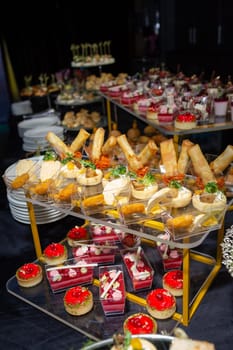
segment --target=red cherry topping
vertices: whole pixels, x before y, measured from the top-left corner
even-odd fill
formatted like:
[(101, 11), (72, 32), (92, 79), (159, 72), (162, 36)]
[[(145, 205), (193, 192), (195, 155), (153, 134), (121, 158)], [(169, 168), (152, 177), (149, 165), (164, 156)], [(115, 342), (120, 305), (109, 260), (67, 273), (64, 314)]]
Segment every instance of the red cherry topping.
[(189, 122), (196, 121), (196, 116), (189, 112), (185, 112), (185, 113), (180, 114), (177, 116), (177, 120), (181, 122)]

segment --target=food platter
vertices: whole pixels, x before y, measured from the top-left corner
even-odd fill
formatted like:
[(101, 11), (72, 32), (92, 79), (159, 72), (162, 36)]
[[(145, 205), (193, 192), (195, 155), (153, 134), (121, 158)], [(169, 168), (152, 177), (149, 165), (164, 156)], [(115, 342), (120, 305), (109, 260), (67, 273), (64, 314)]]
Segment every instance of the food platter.
[[(175, 337), (164, 335), (153, 334), (149, 334), (147, 335), (136, 335), (138, 336), (133, 335), (132, 338), (138, 338), (145, 339), (149, 341), (156, 346), (157, 350), (169, 350), (170, 345)], [(113, 344), (113, 338), (109, 338), (86, 346), (84, 344), (83, 350), (98, 350), (96, 349), (103, 350), (109, 350)]]

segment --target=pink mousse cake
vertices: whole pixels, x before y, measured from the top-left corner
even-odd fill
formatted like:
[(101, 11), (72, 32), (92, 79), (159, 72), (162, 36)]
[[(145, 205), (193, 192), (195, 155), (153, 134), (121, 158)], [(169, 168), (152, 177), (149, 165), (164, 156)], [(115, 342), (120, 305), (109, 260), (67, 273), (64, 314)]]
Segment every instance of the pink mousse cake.
[(120, 314), (124, 313), (125, 305), (125, 287), (123, 270), (121, 265), (103, 266), (99, 267), (100, 295), (100, 299), (103, 310), (106, 315), (116, 314)]
[(93, 263), (114, 263), (115, 259), (115, 251), (117, 247), (118, 246), (113, 246), (101, 244), (89, 243), (91, 244), (83, 244), (77, 245), (73, 248), (72, 252), (75, 259), (85, 258), (88, 262)]
[(46, 266), (46, 274), (51, 288), (53, 292), (66, 289), (75, 285), (87, 284), (92, 282), (93, 276), (93, 271), (94, 267), (89, 264), (86, 260), (79, 260), (78, 262), (72, 259), (66, 261), (66, 265), (58, 266), (54, 267)]
[(134, 290), (137, 290), (151, 288), (153, 280), (154, 272), (142, 248), (138, 247), (137, 249), (126, 249), (121, 251), (121, 254), (131, 280)]

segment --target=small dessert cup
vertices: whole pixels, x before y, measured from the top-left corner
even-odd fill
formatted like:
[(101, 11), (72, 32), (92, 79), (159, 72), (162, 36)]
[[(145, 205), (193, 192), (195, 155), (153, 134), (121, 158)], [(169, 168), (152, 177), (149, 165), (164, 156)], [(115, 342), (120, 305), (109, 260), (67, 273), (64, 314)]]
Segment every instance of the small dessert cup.
[(125, 301), (126, 295), (123, 269), (122, 265), (112, 265), (110, 266), (103, 266), (99, 267), (99, 277), (100, 285), (99, 289), (100, 301), (104, 312), (106, 316), (111, 315), (119, 314), (123, 314), (125, 309)]
[(153, 280), (154, 272), (154, 271), (141, 246), (137, 247), (139, 248), (133, 249), (127, 249), (121, 250), (121, 255), (124, 263), (126, 267), (132, 283), (133, 288), (135, 291), (145, 289), (147, 289), (151, 288)]
[(90, 263), (106, 264), (107, 263), (114, 263), (116, 250), (119, 247), (116, 245), (111, 245), (108, 243), (104, 243), (106, 244), (101, 243), (97, 244), (92, 242), (88, 243), (88, 241), (86, 242), (80, 243), (75, 246), (72, 250), (72, 252), (74, 259), (78, 261), (83, 258), (87, 260)]

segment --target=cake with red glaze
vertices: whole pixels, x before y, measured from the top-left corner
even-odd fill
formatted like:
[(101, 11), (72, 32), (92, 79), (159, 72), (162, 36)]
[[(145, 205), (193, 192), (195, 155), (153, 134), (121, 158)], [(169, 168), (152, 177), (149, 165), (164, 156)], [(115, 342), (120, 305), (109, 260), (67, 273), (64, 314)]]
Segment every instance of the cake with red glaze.
[(130, 316), (125, 320), (123, 325), (124, 333), (129, 332), (134, 335), (135, 334), (155, 334), (157, 331), (157, 323), (155, 319), (150, 316), (144, 313), (137, 313)]
[(146, 113), (146, 118), (149, 120), (154, 121), (158, 121), (158, 115), (159, 109), (158, 105), (154, 104), (151, 104), (147, 110)]
[(62, 264), (66, 259), (67, 261), (67, 256), (68, 256), (66, 247), (63, 244), (59, 243), (51, 243), (45, 248), (43, 252), (44, 262), (49, 265), (57, 265)]
[(122, 85), (118, 85), (110, 87), (109, 87), (108, 91), (108, 95), (113, 98), (120, 98), (123, 94), (124, 92), (128, 92), (129, 90), (129, 88), (127, 84), (120, 84)]
[(89, 312), (93, 307), (93, 295), (91, 291), (86, 287), (82, 286), (76, 286), (67, 290), (64, 296), (64, 305), (66, 312), (72, 315), (78, 316), (83, 315)]
[[(164, 270), (166, 271), (174, 269), (180, 269), (182, 265), (183, 260), (182, 257), (182, 251), (179, 249), (175, 248), (171, 248), (168, 244), (160, 242), (157, 242), (157, 248), (160, 255), (162, 259)], [(160, 238), (164, 240), (170, 240), (170, 234), (166, 232), (158, 235), (158, 238)]]
[(18, 268), (16, 272), (16, 277), (18, 284), (22, 287), (32, 287), (38, 285), (42, 280), (43, 279), (43, 275), (41, 266), (35, 263), (27, 263)]
[(47, 266), (46, 269), (46, 274), (51, 288), (53, 292), (71, 287), (77, 285), (87, 284), (92, 282), (93, 278), (94, 267), (89, 264), (86, 260), (81, 260), (77, 261), (73, 259), (66, 260), (67, 265), (53, 267)]
[(146, 289), (151, 287), (153, 281), (154, 271), (151, 266), (142, 248), (140, 246), (136, 249), (126, 249), (121, 251), (121, 256), (122, 254), (123, 261), (126, 267), (132, 283), (134, 290)]
[(174, 118), (174, 107), (171, 107), (167, 105), (161, 105), (158, 112), (158, 121), (161, 123), (169, 123), (173, 122)]
[(165, 319), (169, 318), (175, 313), (176, 307), (176, 300), (174, 296), (167, 290), (162, 288), (152, 290), (147, 296), (146, 299), (146, 307), (149, 314), (154, 317), (158, 319)]
[(97, 243), (101, 243), (112, 242), (110, 243), (118, 242), (121, 240), (122, 236), (122, 231), (116, 228), (111, 227), (107, 225), (98, 224), (94, 223), (96, 224), (92, 224), (91, 227), (90, 226), (93, 242)]
[(179, 129), (184, 130), (195, 128), (197, 124), (197, 120), (195, 115), (187, 111), (187, 112), (182, 113), (178, 114), (175, 120), (175, 128)]
[(183, 294), (183, 274), (182, 270), (172, 270), (168, 272), (163, 276), (163, 288), (168, 290), (170, 292), (175, 296), (182, 296)]
[(79, 241), (84, 241), (88, 239), (88, 232), (86, 228), (82, 226), (76, 226), (74, 227), (68, 231), (67, 236), (67, 241), (69, 245), (69, 246), (74, 247), (78, 244)]
[(153, 99), (148, 97), (144, 97), (142, 96), (134, 102), (133, 107), (134, 111), (140, 114), (145, 114), (150, 106), (153, 104)]
[(115, 259), (115, 254), (117, 246), (115, 246), (105, 245), (101, 243), (97, 244), (93, 243), (89, 243), (91, 244), (80, 244), (73, 248), (72, 252), (73, 254), (74, 259), (78, 259), (83, 258), (89, 262), (90, 263), (114, 263)]
[(124, 313), (125, 305), (125, 287), (123, 270), (121, 265), (103, 266), (99, 267), (99, 276), (100, 286), (99, 291), (100, 295), (100, 299), (103, 310), (106, 315), (119, 314)]

